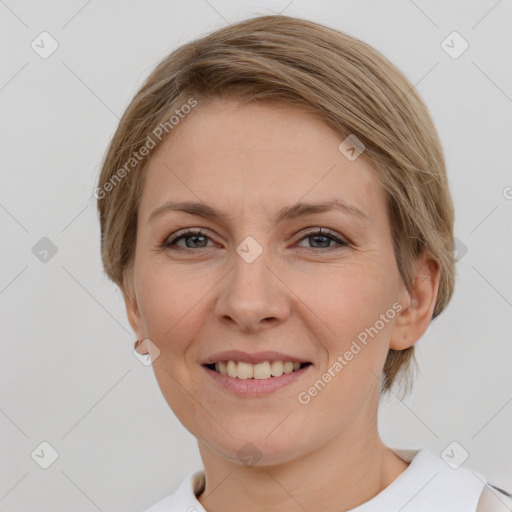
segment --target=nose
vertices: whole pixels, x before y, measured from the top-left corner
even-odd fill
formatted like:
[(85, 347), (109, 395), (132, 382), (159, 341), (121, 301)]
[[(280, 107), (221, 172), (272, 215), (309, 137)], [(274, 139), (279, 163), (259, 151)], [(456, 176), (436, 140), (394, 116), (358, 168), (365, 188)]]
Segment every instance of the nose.
[(278, 277), (279, 273), (273, 260), (265, 249), (257, 259), (249, 263), (242, 258), (238, 253), (234, 252), (232, 269), (219, 284), (220, 290), (215, 309), (216, 318), (221, 322), (236, 326), (240, 331), (252, 332), (278, 325), (284, 321), (289, 316), (290, 302), (286, 287), (282, 280)]

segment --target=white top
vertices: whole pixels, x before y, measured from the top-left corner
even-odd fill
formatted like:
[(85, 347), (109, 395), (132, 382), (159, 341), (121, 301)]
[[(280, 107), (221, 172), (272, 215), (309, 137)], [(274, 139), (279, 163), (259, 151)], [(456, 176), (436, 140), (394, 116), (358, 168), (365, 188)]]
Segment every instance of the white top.
[[(506, 496), (490, 488), (481, 474), (473, 470), (461, 467), (454, 469), (442, 459), (426, 449), (416, 450), (392, 449), (398, 456), (411, 464), (392, 483), (371, 499), (351, 510), (351, 512), (395, 512), (403, 509), (408, 512), (477, 512), (481, 510), (488, 512), (510, 510)], [(197, 498), (204, 489), (205, 478), (203, 469), (188, 474), (175, 492), (144, 511), (145, 512), (207, 512)], [(487, 495), (485, 509), (477, 508), (480, 498)], [(501, 509), (500, 501), (506, 506)]]

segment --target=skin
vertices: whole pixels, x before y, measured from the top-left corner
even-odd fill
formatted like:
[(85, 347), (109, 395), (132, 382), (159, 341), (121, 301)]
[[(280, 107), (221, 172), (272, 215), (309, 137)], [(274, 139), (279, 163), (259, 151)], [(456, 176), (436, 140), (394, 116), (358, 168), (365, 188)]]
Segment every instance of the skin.
[[(152, 364), (161, 392), (180, 421), (197, 439), (205, 470), (206, 488), (198, 499), (208, 512), (307, 510), (343, 511), (351, 509), (377, 495), (409, 466), (381, 442), (377, 428), (380, 377), (388, 349), (403, 350), (418, 340), (427, 328), (434, 309), (439, 281), (439, 268), (427, 253), (416, 261), (417, 279), (413, 291), (407, 291), (401, 282), (394, 255), (384, 193), (364, 156), (350, 162), (337, 148), (345, 138), (312, 114), (285, 103), (241, 105), (232, 100), (220, 99), (198, 105), (176, 128), (152, 156), (139, 209), (133, 279), (135, 298), (124, 293), (128, 317), (138, 339), (149, 338), (161, 352)], [(250, 351), (275, 350), (297, 355), (313, 363), (308, 376), (274, 393), (250, 398), (236, 396), (212, 381), (199, 362), (217, 352), (231, 349)], [(371, 326), (398, 301), (403, 309), (306, 405), (296, 399), (329, 369), (364, 329)], [(276, 211), (299, 201), (318, 202), (338, 197), (362, 210), (368, 217), (367, 223), (343, 212), (333, 210), (275, 223)], [(168, 201), (200, 201), (226, 213), (226, 223), (172, 210), (147, 222), (152, 210)], [(250, 235), (264, 250), (256, 260), (248, 264), (234, 249)], [(166, 249), (160, 246), (185, 227), (199, 227), (207, 231), (207, 238), (189, 237)], [(250, 441), (261, 457), (254, 466), (245, 466), (236, 453)], [(305, 233), (307, 228), (328, 228), (349, 245)]]

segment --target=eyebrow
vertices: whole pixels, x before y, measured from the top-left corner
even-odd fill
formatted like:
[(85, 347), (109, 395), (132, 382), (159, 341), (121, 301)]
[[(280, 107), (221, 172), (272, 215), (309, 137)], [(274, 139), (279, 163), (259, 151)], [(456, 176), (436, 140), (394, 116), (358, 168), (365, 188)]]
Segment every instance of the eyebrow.
[[(333, 199), (333, 200), (317, 203), (310, 203), (304, 202), (298, 203), (292, 206), (283, 207), (276, 213), (275, 224), (288, 220), (292, 220), (306, 215), (324, 212), (332, 210), (337, 210), (357, 218), (368, 223), (369, 219), (367, 214), (355, 206), (351, 205), (340, 199)], [(154, 218), (170, 211), (178, 211), (202, 217), (216, 220), (223, 223), (227, 224), (229, 216), (225, 213), (218, 210), (204, 203), (188, 201), (178, 202), (168, 201), (154, 210), (149, 216), (148, 223)]]

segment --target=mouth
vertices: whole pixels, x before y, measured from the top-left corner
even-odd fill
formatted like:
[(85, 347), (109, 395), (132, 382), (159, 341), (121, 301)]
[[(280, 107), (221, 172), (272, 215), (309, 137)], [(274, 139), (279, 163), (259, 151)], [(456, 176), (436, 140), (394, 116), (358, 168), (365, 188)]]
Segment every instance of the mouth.
[(243, 361), (221, 360), (214, 363), (205, 363), (201, 365), (207, 376), (223, 390), (238, 397), (258, 397), (263, 398), (299, 381), (309, 375), (313, 366), (312, 362), (286, 361), (264, 361), (253, 364)]
[(295, 373), (312, 364), (311, 362), (272, 361), (264, 361), (254, 364), (241, 361), (226, 360), (202, 365), (210, 370), (222, 375), (233, 378), (247, 380), (259, 380), (276, 379), (285, 374)]

